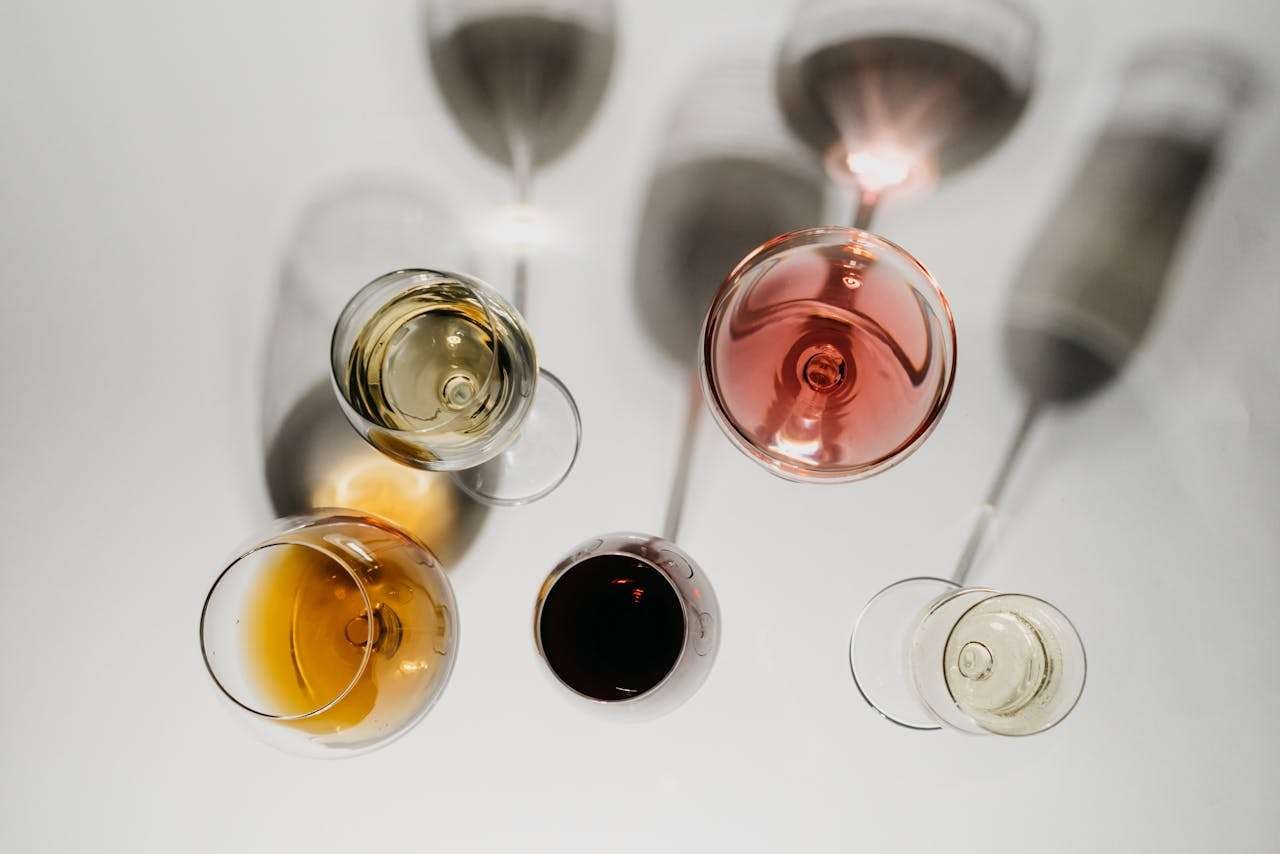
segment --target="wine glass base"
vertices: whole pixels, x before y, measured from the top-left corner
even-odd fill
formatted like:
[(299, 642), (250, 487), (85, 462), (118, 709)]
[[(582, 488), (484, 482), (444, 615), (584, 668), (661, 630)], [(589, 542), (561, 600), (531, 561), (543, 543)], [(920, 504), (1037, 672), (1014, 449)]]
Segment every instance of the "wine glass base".
[(477, 466), (452, 473), (456, 484), (476, 501), (493, 506), (516, 506), (530, 503), (548, 495), (566, 479), (576, 461), (581, 441), (581, 418), (574, 398), (562, 382), (545, 369), (540, 369), (533, 400), (520, 433), (511, 445), (497, 456)]
[(852, 674), (860, 694), (873, 709), (893, 723), (914, 730), (937, 730), (943, 727), (926, 708), (916, 694), (908, 660), (909, 644), (920, 617), (928, 605), (940, 597), (960, 589), (960, 585), (945, 579), (930, 577), (914, 577), (895, 582), (877, 593), (864, 607), (857, 620), (850, 640), (849, 655)]

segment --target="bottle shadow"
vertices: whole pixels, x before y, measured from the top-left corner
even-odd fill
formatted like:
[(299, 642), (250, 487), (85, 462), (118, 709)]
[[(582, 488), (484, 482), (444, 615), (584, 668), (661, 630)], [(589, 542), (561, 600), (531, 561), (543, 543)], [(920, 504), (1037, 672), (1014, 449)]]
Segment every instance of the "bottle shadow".
[[(1003, 325), (1004, 356), (1008, 371), (1027, 396), (1044, 403), (1071, 404), (1082, 402), (1110, 386), (1147, 344), (1149, 333), (1171, 296), (1179, 254), (1195, 236), (1197, 209), (1215, 181), (1218, 165), (1231, 154), (1231, 119), (1247, 104), (1254, 73), (1247, 59), (1207, 45), (1184, 44), (1175, 49), (1156, 45), (1136, 57), (1121, 84), (1118, 100), (1026, 255), (1007, 300)], [(1214, 122), (1203, 117), (1204, 105), (1136, 113), (1134, 105), (1150, 102), (1155, 72), (1163, 75), (1208, 76), (1218, 87), (1219, 113)]]
[(487, 508), (470, 499), (447, 474), (417, 470), (392, 461), (368, 445), (347, 422), (331, 386), (329, 348), (333, 325), (347, 300), (363, 285), (386, 272), (415, 266), (448, 269), (466, 267), (458, 229), (432, 200), (434, 194), (403, 175), (366, 175), (344, 180), (321, 194), (305, 208), (286, 255), (267, 343), (262, 394), (262, 439), (264, 476), (271, 505), (278, 515), (292, 515), (323, 507), (341, 507), (382, 516), (420, 539), (449, 568), (456, 564), (473, 544), (487, 516)]

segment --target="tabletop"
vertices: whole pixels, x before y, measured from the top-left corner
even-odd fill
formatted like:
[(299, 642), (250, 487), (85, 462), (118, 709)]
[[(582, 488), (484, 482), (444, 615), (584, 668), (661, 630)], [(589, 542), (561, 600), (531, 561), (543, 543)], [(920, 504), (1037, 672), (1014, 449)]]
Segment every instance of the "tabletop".
[[(789, 2), (620, 2), (616, 61), (599, 114), (576, 146), (539, 174), (534, 191), (544, 237), (531, 265), (528, 318), (543, 362), (575, 391), (585, 429), (573, 475), (550, 498), (522, 508), (456, 511), (439, 535), (462, 622), (459, 660), (442, 699), (418, 727), (385, 750), (338, 763), (294, 758), (255, 741), (218, 700), (201, 663), (196, 627), (204, 594), (231, 551), (308, 492), (312, 449), (353, 436), (324, 432), (333, 411), (321, 381), (332, 296), (320, 285), (376, 258), (465, 269), (504, 288), (511, 267), (493, 231), (511, 194), (509, 177), (474, 150), (449, 116), (423, 55), (421, 4), (407, 0), (188, 4), (140, 1), (104, 4), (8, 0), (0, 13), (0, 263), (6, 299), (0, 319), (4, 616), (0, 621), (0, 847), (5, 850), (876, 851), (1267, 851), (1280, 836), (1280, 681), (1268, 652), (1280, 645), (1280, 518), (1279, 296), (1280, 238), (1279, 6), (1270, 2), (1037, 1), (1044, 39), (1036, 92), (1016, 130), (998, 152), (921, 199), (886, 206), (877, 227), (924, 260), (950, 296), (960, 340), (955, 394), (936, 434), (906, 463), (863, 483), (805, 486), (770, 477), (701, 418), (679, 541), (712, 579), (723, 613), (723, 643), (709, 679), (683, 708), (652, 722), (624, 725), (582, 714), (540, 674), (529, 627), (536, 587), (561, 555), (587, 537), (621, 529), (660, 533), (683, 426), (691, 366), (662, 337), (692, 320), (654, 291), (651, 253), (670, 237), (645, 219), (655, 180), (674, 148), (716, 143), (689, 115), (718, 61), (758, 68), (765, 82), (792, 7)], [(1113, 102), (1117, 71), (1143, 43), (1201, 33), (1249, 55), (1268, 82), (1196, 209), (1153, 329), (1120, 380), (1082, 405), (1056, 410), (1037, 428), (1008, 489), (1009, 510), (972, 580), (1048, 598), (1074, 619), (1088, 649), (1090, 673), (1081, 704), (1061, 726), (1030, 739), (899, 730), (867, 708), (849, 676), (848, 639), (857, 613), (874, 592), (904, 575), (946, 575), (1018, 416), (1021, 398), (1002, 361), (999, 318), (1023, 256)], [(344, 203), (374, 217), (408, 209), (420, 227), (350, 261)], [(759, 92), (759, 133), (738, 134), (735, 145), (766, 147), (782, 128), (767, 90)]]

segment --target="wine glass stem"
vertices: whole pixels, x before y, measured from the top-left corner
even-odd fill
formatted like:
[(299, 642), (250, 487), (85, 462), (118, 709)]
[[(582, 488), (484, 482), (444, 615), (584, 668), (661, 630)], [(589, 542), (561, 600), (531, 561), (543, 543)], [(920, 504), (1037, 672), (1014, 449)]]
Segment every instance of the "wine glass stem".
[(866, 231), (870, 229), (871, 223), (881, 196), (878, 192), (862, 189), (855, 200), (855, 208), (852, 227)]
[(1027, 404), (1015, 433), (1004, 454), (954, 572), (953, 579), (957, 584), (963, 586), (995, 517), (1007, 483), (1025, 445), (1027, 437), (1043, 409), (1043, 404), (1033, 397)]
[[(512, 161), (517, 205), (526, 205), (530, 203), (533, 167), (532, 162), (532, 151), (526, 134), (516, 130), (514, 125), (510, 131)], [(522, 316), (527, 316), (528, 292), (528, 259), (524, 248), (518, 248), (515, 263), (513, 290), (513, 304)]]
[(515, 262), (512, 303), (521, 316), (527, 318), (528, 286), (528, 259), (522, 250), (517, 256)]
[(691, 384), (686, 417), (674, 475), (671, 485), (663, 528), (663, 538), (671, 542), (677, 542), (688, 486), (689, 475), (692, 463), (694, 447), (702, 409), (701, 390), (695, 373)]
[(532, 148), (528, 140), (527, 135), (520, 131), (512, 130), (513, 136), (511, 142), (512, 163), (517, 203), (526, 205), (530, 200), (533, 175)]
[[(499, 106), (499, 114), (510, 154), (516, 201), (521, 206), (528, 205), (531, 199), (534, 168), (532, 143), (522, 116), (528, 112), (520, 109), (508, 99), (503, 99)], [(518, 249), (515, 264), (512, 303), (521, 315), (527, 315), (528, 293), (528, 259), (523, 249)]]

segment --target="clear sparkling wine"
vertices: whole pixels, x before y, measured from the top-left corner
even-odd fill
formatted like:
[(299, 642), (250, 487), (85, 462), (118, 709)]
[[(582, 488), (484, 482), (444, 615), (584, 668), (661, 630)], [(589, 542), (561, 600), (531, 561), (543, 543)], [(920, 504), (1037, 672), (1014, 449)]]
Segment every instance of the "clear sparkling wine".
[(735, 428), (748, 443), (803, 469), (847, 469), (891, 458), (929, 429), (944, 405), (948, 381), (940, 339), (947, 333), (942, 320), (894, 266), (880, 263), (874, 253), (859, 245), (850, 243), (791, 249), (760, 265), (742, 285), (743, 296), (711, 340), (709, 353), (719, 405)]
[(469, 290), (457, 285), (434, 283), (428, 287), (409, 288), (379, 308), (360, 328), (348, 357), (344, 392), (354, 409), (369, 422), (387, 430), (412, 431), (419, 436), (429, 436), (432, 447), (442, 449), (484, 436), (503, 421), (517, 402), (516, 387), (530, 387), (536, 380), (536, 365), (527, 357), (533, 349), (511, 346), (524, 333), (512, 319), (500, 313), (487, 311)]
[(959, 708), (987, 730), (1008, 736), (1040, 732), (1054, 715), (1064, 676), (1064, 658), (1052, 607), (1032, 597), (998, 596), (977, 604), (955, 624), (944, 651), (944, 673), (948, 690)]
[(1025, 107), (1029, 92), (1012, 82), (999, 66), (960, 46), (929, 39), (904, 36), (854, 37), (818, 48), (795, 65), (781, 68), (780, 92), (784, 110), (794, 129), (820, 152), (840, 141), (850, 152), (873, 151), (887, 143), (927, 153), (939, 175), (964, 166), (982, 156), (1006, 135)]

